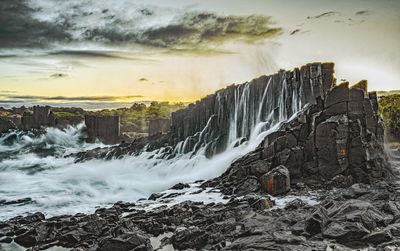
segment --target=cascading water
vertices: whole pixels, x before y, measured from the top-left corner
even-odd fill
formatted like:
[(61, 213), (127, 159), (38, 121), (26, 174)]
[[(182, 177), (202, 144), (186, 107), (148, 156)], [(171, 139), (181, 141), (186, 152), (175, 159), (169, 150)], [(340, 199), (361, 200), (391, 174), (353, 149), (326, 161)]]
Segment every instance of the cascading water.
[[(305, 105), (301, 88), (288, 83), (285, 73), (268, 77), (259, 78), (257, 86), (252, 82), (236, 86), (230, 90), (234, 92), (234, 99), (222, 92), (216, 93), (215, 113), (210, 116), (201, 130), (171, 147), (167, 147), (151, 151), (144, 151), (138, 155), (109, 160), (92, 160), (74, 164), (74, 157), (64, 157), (71, 153), (97, 147), (97, 144), (87, 144), (80, 141), (82, 125), (62, 131), (48, 128), (45, 134), (35, 137), (14, 132), (0, 137), (1, 160), (0, 165), (0, 218), (4, 219), (27, 212), (42, 211), (49, 215), (90, 211), (99, 206), (105, 206), (120, 200), (131, 201), (148, 197), (151, 193), (163, 191), (179, 182), (191, 183), (197, 180), (204, 180), (216, 177), (224, 172), (234, 160), (256, 148), (267, 134), (279, 127), (281, 123), (291, 119)], [(224, 140), (225, 150), (216, 153), (216, 145)], [(218, 134), (218, 130), (226, 124), (226, 138)], [(32, 150), (35, 145), (42, 150), (54, 149), (51, 153), (43, 154), (38, 149)], [(213, 153), (212, 157), (206, 156), (210, 149)]]

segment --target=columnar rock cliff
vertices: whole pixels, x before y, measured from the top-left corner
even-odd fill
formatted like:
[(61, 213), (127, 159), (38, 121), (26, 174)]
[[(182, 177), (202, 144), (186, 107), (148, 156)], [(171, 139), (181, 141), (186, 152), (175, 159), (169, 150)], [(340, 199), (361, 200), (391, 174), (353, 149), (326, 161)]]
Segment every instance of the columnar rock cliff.
[(171, 121), (170, 118), (164, 118), (160, 117), (162, 118), (155, 118), (150, 120), (149, 122), (148, 135), (152, 135), (169, 133), (171, 125)]
[(0, 118), (0, 133), (2, 133), (7, 131), (11, 129), (15, 129), (17, 128), (14, 122), (9, 119), (4, 118)]
[(330, 89), (327, 93), (324, 100), (317, 98), (317, 102), (305, 108), (297, 117), (283, 125), (279, 130), (268, 135), (255, 151), (251, 152), (235, 162), (231, 166), (221, 177), (214, 180), (226, 193), (245, 193), (260, 190), (259, 182), (262, 175), (276, 167), (282, 165), (288, 168), (292, 185), (300, 183), (318, 186), (339, 186), (346, 187), (358, 182), (368, 183), (374, 180), (391, 176), (383, 146), (384, 131), (382, 121), (378, 113), (377, 96), (375, 92), (367, 93), (364, 86), (359, 84), (349, 88), (348, 83), (343, 83)]
[(115, 144), (120, 142), (120, 116), (103, 116), (85, 115), (85, 122), (87, 129), (88, 142), (93, 142), (98, 139), (107, 144)]
[(291, 117), (294, 113), (298, 111), (307, 103), (315, 103), (318, 97), (324, 99), (325, 94), (334, 84), (333, 71), (334, 63), (314, 63), (289, 71), (280, 71), (273, 75), (260, 77), (249, 82), (239, 85), (232, 85), (206, 97), (185, 109), (180, 110), (172, 114), (172, 138), (177, 142), (186, 140), (182, 147), (183, 152), (191, 151), (195, 147), (208, 146), (210, 155), (223, 151), (230, 144), (239, 139), (248, 140), (255, 126), (262, 121), (266, 121), (263, 129), (268, 129), (281, 121)]
[(39, 127), (55, 126), (57, 122), (56, 123), (56, 118), (54, 114), (52, 112), (49, 106), (33, 106), (33, 112), (31, 113), (28, 112), (24, 113), (21, 119), (21, 129), (25, 130), (36, 129), (41, 128)]

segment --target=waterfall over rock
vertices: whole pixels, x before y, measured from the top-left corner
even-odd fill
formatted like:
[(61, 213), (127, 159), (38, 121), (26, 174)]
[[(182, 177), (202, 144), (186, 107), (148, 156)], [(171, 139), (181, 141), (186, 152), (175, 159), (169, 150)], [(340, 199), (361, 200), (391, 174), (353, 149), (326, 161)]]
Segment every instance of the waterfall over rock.
[(290, 71), (280, 71), (273, 75), (260, 77), (240, 85), (232, 85), (204, 98), (185, 109), (180, 110), (172, 114), (172, 120), (171, 135), (174, 143), (178, 144), (178, 151), (184, 153), (197, 150), (202, 147), (207, 147), (206, 156), (211, 156), (250, 139), (258, 134), (271, 128), (279, 123), (287, 120), (302, 109), (307, 104), (314, 104), (318, 98), (324, 99), (326, 92), (334, 86), (333, 63), (313, 63)]

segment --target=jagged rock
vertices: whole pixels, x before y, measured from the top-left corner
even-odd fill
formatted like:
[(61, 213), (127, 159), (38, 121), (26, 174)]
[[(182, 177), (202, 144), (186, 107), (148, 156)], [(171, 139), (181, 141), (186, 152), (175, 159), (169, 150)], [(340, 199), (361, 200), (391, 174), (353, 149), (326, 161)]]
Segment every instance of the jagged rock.
[(27, 248), (30, 247), (32, 247), (36, 245), (37, 241), (35, 237), (35, 233), (33, 230), (26, 233), (27, 234), (20, 235), (15, 238), (14, 239), (15, 242), (20, 245)]
[(234, 192), (239, 195), (242, 195), (254, 192), (256, 192), (260, 189), (260, 185), (256, 177), (248, 176), (250, 177), (246, 177), (244, 181), (240, 182), (237, 186)]
[(344, 220), (361, 223), (365, 228), (371, 231), (379, 227), (385, 226), (385, 218), (380, 211), (375, 208), (371, 203), (358, 200), (350, 200), (341, 205), (337, 207), (334, 207), (329, 210), (329, 214), (332, 220), (340, 221), (340, 222)]
[(175, 185), (170, 188), (170, 189), (181, 190), (185, 188), (189, 188), (190, 186), (189, 184), (183, 183), (179, 183)]
[[(291, 71), (280, 71), (274, 75), (260, 77), (242, 85), (233, 85), (218, 91), (189, 106), (172, 114), (172, 123), (171, 130), (172, 138), (177, 142), (182, 141), (201, 132), (203, 135), (200, 144), (204, 145), (214, 141), (212, 153), (217, 153), (225, 149), (229, 137), (228, 133), (234, 110), (231, 105), (236, 105), (235, 98), (238, 93), (249, 95), (248, 106), (250, 110), (238, 115), (237, 121), (244, 121), (241, 123), (237, 123), (237, 131), (242, 138), (249, 138), (251, 131), (251, 125), (246, 125), (246, 123), (253, 123), (255, 116), (259, 116), (262, 121), (266, 119), (269, 113), (274, 113), (273, 120), (279, 119), (279, 116), (290, 117), (293, 113), (292, 109), (285, 109), (287, 114), (280, 114), (279, 107), (278, 97), (283, 94), (282, 84), (288, 87), (288, 94), (297, 93), (296, 98), (301, 99), (304, 104), (309, 103), (315, 103), (318, 98), (324, 98), (325, 94), (334, 84), (333, 71), (333, 63), (313, 63)], [(268, 96), (269, 108), (265, 107), (259, 112), (258, 110), (266, 95)], [(293, 100), (286, 98), (284, 106), (291, 108)], [(208, 128), (206, 128), (207, 124), (213, 124)]]
[[(268, 135), (255, 150), (236, 160), (222, 176), (206, 183), (203, 187), (212, 185), (233, 196), (227, 203), (211, 203), (207, 205), (200, 202), (186, 202), (171, 206), (164, 206), (148, 210), (129, 204), (119, 203), (109, 208), (100, 208), (93, 214), (86, 215), (82, 214), (58, 216), (47, 219), (42, 215), (15, 218), (0, 224), (0, 236), (12, 237), (15, 242), (35, 250), (45, 249), (57, 245), (69, 248), (88, 250), (151, 250), (148, 237), (168, 233), (165, 241), (177, 249), (211, 250), (215, 249), (236, 250), (268, 249), (283, 250), (327, 250), (327, 246), (342, 247), (338, 242), (349, 247), (395, 245), (399, 244), (400, 234), (398, 219), (400, 188), (396, 183), (386, 184), (380, 179), (388, 177), (386, 158), (383, 148), (383, 128), (379, 117), (376, 93), (366, 93), (365, 88), (349, 88), (347, 83), (334, 87), (333, 65), (315, 63), (290, 72), (281, 71), (273, 76), (264, 76), (243, 85), (230, 86), (172, 115), (172, 132), (167, 135), (155, 135), (113, 148), (99, 149), (81, 154), (83, 160), (85, 156), (110, 158), (140, 151), (147, 145), (150, 151), (168, 145), (164, 150), (166, 158), (173, 157), (175, 144), (179, 141), (187, 139), (183, 144), (176, 146), (184, 152), (197, 151), (199, 146), (206, 145), (210, 156), (225, 148), (229, 137), (227, 133), (231, 118), (230, 112), (236, 95), (244, 92), (249, 93), (249, 111), (239, 114), (236, 131), (241, 138), (234, 145), (249, 138), (249, 123), (256, 118), (254, 106), (262, 101), (265, 92), (271, 104), (271, 108), (260, 110), (261, 121), (269, 114), (277, 120), (281, 117), (293, 116), (293, 109), (277, 109), (280, 104), (277, 97), (302, 92), (298, 97), (306, 105), (297, 117), (281, 125), (277, 131)], [(260, 178), (267, 173), (284, 176), (285, 192), (288, 184), (303, 184), (304, 189), (318, 188), (323, 200), (316, 206), (306, 206), (297, 200), (289, 204), (286, 209), (266, 210), (265, 202), (272, 208), (274, 203), (260, 195), (247, 193), (260, 191)], [(330, 192), (324, 189), (343, 184), (347, 187), (359, 182), (370, 183), (370, 189), (363, 185), (354, 185), (347, 191), (339, 186)], [(289, 97), (282, 108), (291, 107), (293, 100)], [(293, 188), (290, 196), (304, 196), (304, 191), (297, 194)], [(154, 194), (154, 199), (165, 194)], [(346, 201), (349, 197), (358, 199)]]
[(121, 139), (120, 128), (120, 116), (105, 116), (85, 115), (85, 124), (87, 128), (87, 136), (88, 134), (87, 142), (95, 142), (96, 138), (107, 144), (113, 144), (120, 143)]
[[(391, 193), (390, 199), (394, 202), (400, 199), (400, 186), (395, 183), (389, 184), (379, 183), (370, 185), (369, 193), (362, 192), (358, 200), (344, 200), (345, 188), (339, 188), (332, 191), (317, 190), (324, 199), (319, 205), (302, 206), (302, 202), (294, 200), (293, 204), (301, 204), (292, 210), (290, 205), (287, 209), (275, 208), (272, 202), (269, 204), (273, 210), (266, 210), (261, 204), (269, 199), (260, 194), (253, 193), (233, 198), (226, 203), (211, 203), (206, 205), (198, 202), (185, 202), (169, 207), (165, 206), (148, 210), (126, 203), (120, 202), (109, 208), (100, 208), (93, 214), (87, 215), (61, 216), (45, 219), (41, 217), (32, 218), (18, 217), (0, 224), (0, 236), (9, 237), (33, 250), (43, 250), (55, 246), (60, 246), (77, 250), (151, 250), (148, 237), (168, 233), (162, 243), (172, 245), (175, 249), (216, 250), (248, 250), (255, 249), (264, 250), (268, 248), (278, 250), (328, 250), (327, 245), (332, 248), (339, 247), (343, 250), (354, 248), (381, 248), (387, 246), (397, 246), (400, 242), (400, 224), (392, 220), (391, 213), (377, 208), (386, 208), (387, 198), (375, 195)], [(290, 196), (296, 196), (294, 189)], [(391, 207), (396, 206), (391, 202)]]
[(3, 118), (0, 117), (0, 133), (3, 133), (11, 129), (15, 129), (17, 128), (14, 122), (9, 119)]
[(370, 183), (377, 180), (392, 176), (388, 160), (383, 145), (383, 126), (378, 111), (378, 106), (376, 93), (366, 93), (365, 89), (356, 87), (350, 89), (347, 82), (337, 86), (332, 87), (315, 99), (315, 103), (310, 104), (295, 119), (282, 125), (280, 129), (266, 136), (263, 142), (253, 151), (234, 162), (224, 174), (209, 184), (220, 183), (223, 191), (234, 191), (228, 188), (248, 176), (263, 177), (261, 171), (270, 170), (280, 165), (284, 165), (289, 171), (290, 177), (290, 182), (294, 185), (300, 182), (313, 187), (348, 187), (356, 183)]
[(312, 214), (305, 222), (304, 226), (304, 230), (311, 235), (315, 235), (316, 234), (321, 233), (322, 229), (328, 220), (327, 210), (323, 207), (318, 207)]
[(358, 241), (368, 234), (369, 234), (369, 232), (361, 223), (355, 222), (346, 222), (342, 223), (332, 222), (325, 227), (323, 231), (323, 236), (329, 238), (334, 239), (338, 241), (343, 244), (345, 244), (343, 243), (349, 244), (349, 242), (356, 242)]
[(357, 198), (365, 194), (369, 193), (370, 186), (365, 184), (359, 183), (355, 183), (357, 184), (353, 184), (344, 195), (347, 198)]
[(178, 229), (176, 235), (175, 233), (171, 239), (171, 242), (175, 248), (179, 249), (179, 250), (191, 248), (199, 249), (204, 246), (205, 246), (209, 237), (209, 235), (203, 230), (201, 230), (197, 227), (189, 227), (191, 228)]
[(53, 112), (51, 110), (49, 106), (33, 106), (33, 112), (25, 112), (22, 117), (21, 120), (21, 129), (26, 130), (34, 129), (38, 129), (41, 127), (48, 127), (46, 126), (54, 127), (57, 123), (57, 119)]
[(260, 177), (261, 188), (265, 191), (272, 195), (276, 195), (283, 194), (287, 193), (290, 189), (290, 179), (289, 172), (287, 168), (281, 165), (277, 167)]
[(291, 201), (285, 206), (285, 210), (297, 210), (295, 209), (303, 208), (307, 206), (307, 202), (306, 204), (303, 200), (299, 199), (296, 199)]
[(114, 250), (129, 251), (133, 250), (138, 251), (145, 251), (152, 250), (149, 239), (140, 235), (136, 233), (126, 233), (122, 235), (115, 238), (107, 238), (100, 242), (99, 247), (96, 251), (105, 251)]

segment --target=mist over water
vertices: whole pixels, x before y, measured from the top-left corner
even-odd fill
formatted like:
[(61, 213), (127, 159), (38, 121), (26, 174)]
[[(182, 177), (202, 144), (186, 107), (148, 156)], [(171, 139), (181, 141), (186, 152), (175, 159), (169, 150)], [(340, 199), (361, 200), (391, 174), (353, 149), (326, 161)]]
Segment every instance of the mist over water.
[[(0, 219), (5, 219), (28, 212), (42, 211), (49, 215), (56, 215), (69, 213), (88, 212), (99, 206), (106, 206), (121, 200), (133, 202), (141, 198), (147, 198), (151, 193), (163, 191), (180, 182), (191, 182), (213, 178), (221, 174), (235, 158), (251, 150), (254, 145), (244, 145), (230, 150), (211, 159), (207, 159), (201, 151), (193, 157), (191, 153), (183, 154), (176, 158), (168, 160), (156, 157), (162, 151), (145, 152), (137, 156), (127, 156), (121, 159), (105, 160), (92, 160), (81, 163), (74, 163), (74, 158), (65, 156), (71, 153), (99, 146), (80, 143), (78, 137), (74, 138), (80, 130), (75, 128), (69, 132), (70, 141), (66, 142), (67, 137), (53, 140), (54, 134), (65, 136), (69, 135), (56, 129), (50, 130), (45, 134), (36, 138), (24, 135), (15, 143), (8, 146), (2, 145), (1, 149), (2, 159), (0, 163), (0, 201), (4, 199), (7, 203), (22, 200), (22, 203), (13, 203), (0, 206)], [(7, 135), (2, 137), (2, 144), (4, 138), (11, 137)]]
[[(202, 131), (177, 144), (174, 149), (167, 147), (150, 152), (145, 150), (136, 156), (128, 155), (118, 159), (106, 160), (98, 159), (75, 163), (70, 154), (103, 146), (99, 144), (88, 144), (83, 141), (84, 124), (62, 130), (49, 127), (44, 134), (38, 135), (16, 131), (1, 135), (0, 140), (0, 219), (5, 219), (28, 212), (43, 211), (47, 216), (85, 212), (91, 212), (97, 207), (110, 205), (120, 200), (133, 202), (141, 198), (146, 198), (153, 193), (166, 190), (178, 182), (191, 183), (200, 180), (207, 180), (221, 175), (234, 160), (253, 150), (259, 145), (266, 135), (275, 130), (284, 122), (294, 118), (304, 105), (301, 100), (301, 87), (289, 91), (284, 75), (279, 82), (281, 92), (278, 97), (273, 96), (271, 78), (266, 78), (263, 92), (258, 94), (258, 106), (250, 97), (255, 96), (248, 83), (238, 86), (235, 92), (234, 106), (229, 110), (229, 135), (226, 149), (210, 158), (206, 158), (206, 150), (215, 143), (210, 130), (211, 120), (222, 117), (223, 109), (210, 117), (209, 121)], [(218, 102), (224, 102), (224, 97), (218, 96)]]

